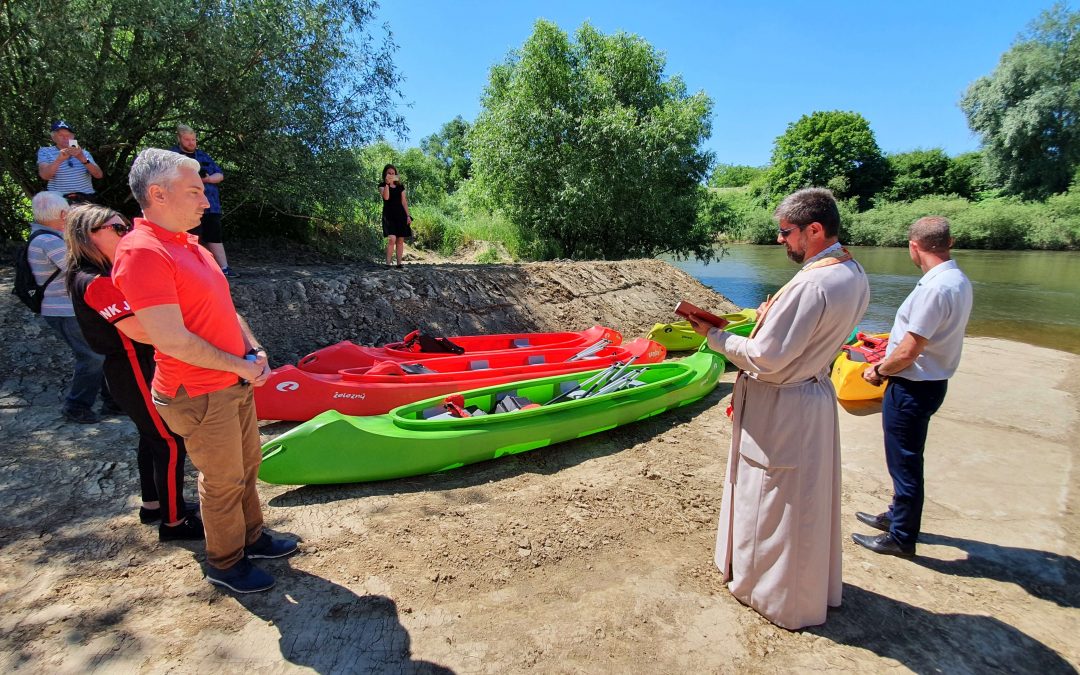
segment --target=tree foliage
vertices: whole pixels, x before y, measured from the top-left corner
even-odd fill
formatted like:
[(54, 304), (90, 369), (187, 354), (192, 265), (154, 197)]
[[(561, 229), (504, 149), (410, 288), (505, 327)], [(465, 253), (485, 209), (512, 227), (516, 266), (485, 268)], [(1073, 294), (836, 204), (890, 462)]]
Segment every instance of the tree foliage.
[[(347, 150), (384, 129), (401, 131), (405, 124), (394, 108), (400, 78), (390, 63), (394, 45), (387, 34), (378, 40), (368, 31), (375, 0), (71, 0), (26, 0), (3, 4), (0, 20), (0, 130), (0, 169), (28, 195), (44, 188), (35, 167), (36, 148), (49, 144), (47, 124), (60, 117), (71, 123), (106, 174), (94, 184), (107, 203), (132, 211), (125, 175), (136, 153), (146, 146), (170, 147), (175, 142), (174, 129), (178, 121), (197, 128), (200, 142), (227, 170), (222, 192), (225, 210), (261, 214), (260, 232), (275, 213), (296, 224), (317, 213), (330, 216), (353, 196), (357, 176), (355, 154)], [(7, 223), (2, 234), (14, 234)]]
[(767, 178), (772, 200), (778, 200), (788, 193), (806, 187), (828, 187), (840, 199), (856, 198), (861, 208), (868, 206), (870, 199), (889, 183), (889, 169), (867, 120), (859, 113), (838, 111), (819, 111), (803, 117), (789, 125), (785, 133), (776, 139)]
[(577, 30), (574, 42), (554, 24), (540, 20), (525, 44), (492, 70), (479, 115), (468, 138), (473, 161), (473, 179), (488, 190), (513, 223), (519, 227), (534, 257), (617, 258), (652, 255), (664, 251), (711, 256), (712, 232), (695, 222), (700, 185), (711, 159), (699, 146), (708, 137), (711, 100), (703, 93), (688, 95), (681, 77), (664, 77), (664, 58), (640, 37), (624, 33), (604, 36), (587, 23)]
[(767, 169), (763, 167), (754, 167), (745, 165), (719, 164), (713, 169), (709, 179), (709, 187), (722, 188), (744, 187), (750, 185), (754, 180), (763, 176)]
[(444, 183), (448, 193), (453, 193), (463, 181), (471, 177), (471, 157), (466, 140), (471, 125), (459, 115), (442, 126), (439, 132), (426, 137), (421, 140), (420, 148), (423, 152), (436, 160), (442, 167)]
[(889, 187), (882, 192), (882, 196), (891, 201), (911, 201), (928, 195), (956, 195), (969, 199), (973, 197), (978, 185), (977, 172), (978, 155), (972, 160), (950, 158), (940, 147), (927, 150), (918, 150), (890, 155), (887, 158), (892, 176), (892, 181)]
[(982, 138), (989, 177), (1008, 193), (1030, 198), (1039, 198), (1066, 190), (1080, 161), (1080, 12), (1070, 12), (1059, 3), (1035, 21), (1026, 35), (1004, 54), (993, 73), (978, 80), (969, 87), (960, 104), (970, 127)]

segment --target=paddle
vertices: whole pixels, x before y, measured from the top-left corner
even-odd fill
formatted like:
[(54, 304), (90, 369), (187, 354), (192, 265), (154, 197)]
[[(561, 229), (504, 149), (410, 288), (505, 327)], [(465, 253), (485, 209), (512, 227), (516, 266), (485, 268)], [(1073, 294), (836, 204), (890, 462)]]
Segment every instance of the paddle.
[(566, 360), (566, 363), (591, 357), (603, 349), (611, 343), (610, 340), (602, 338), (597, 342), (571, 357)]

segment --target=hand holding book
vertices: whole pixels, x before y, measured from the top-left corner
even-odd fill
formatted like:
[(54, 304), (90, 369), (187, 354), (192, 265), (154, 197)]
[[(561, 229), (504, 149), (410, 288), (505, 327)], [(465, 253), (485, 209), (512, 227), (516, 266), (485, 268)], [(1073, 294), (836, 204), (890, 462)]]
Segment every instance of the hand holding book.
[(710, 327), (724, 328), (730, 321), (700, 308), (686, 301), (680, 301), (676, 306), (674, 311), (678, 315), (690, 320), (697, 331), (697, 324), (706, 324)]

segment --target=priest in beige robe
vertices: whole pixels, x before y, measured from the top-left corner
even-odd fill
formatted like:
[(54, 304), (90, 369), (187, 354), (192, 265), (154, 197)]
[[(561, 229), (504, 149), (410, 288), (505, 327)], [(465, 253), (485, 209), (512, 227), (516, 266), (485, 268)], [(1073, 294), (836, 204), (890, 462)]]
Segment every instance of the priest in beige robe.
[(792, 630), (825, 622), (827, 607), (841, 605), (840, 448), (836, 395), (828, 375), (830, 364), (868, 307), (869, 287), (864, 270), (838, 242), (839, 212), (830, 191), (811, 187), (788, 196), (777, 209), (778, 241), (786, 246), (788, 257), (802, 266), (792, 279), (759, 309), (758, 324), (750, 337), (741, 337), (693, 319), (695, 330), (708, 337), (708, 345), (740, 368), (732, 398), (733, 433), (721, 508), (715, 561), (734, 596), (777, 625)]

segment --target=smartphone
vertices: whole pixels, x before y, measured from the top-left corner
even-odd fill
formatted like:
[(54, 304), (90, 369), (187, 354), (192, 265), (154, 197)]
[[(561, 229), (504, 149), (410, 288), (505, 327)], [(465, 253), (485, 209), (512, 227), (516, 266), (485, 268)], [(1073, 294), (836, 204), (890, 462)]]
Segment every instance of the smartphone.
[(717, 327), (722, 328), (728, 324), (728, 320), (700, 308), (686, 301), (680, 301), (675, 308), (675, 314), (687, 318), (693, 317), (697, 319), (713, 325)]
[(69, 140), (69, 147), (78, 147), (78, 141), (74, 138)]

